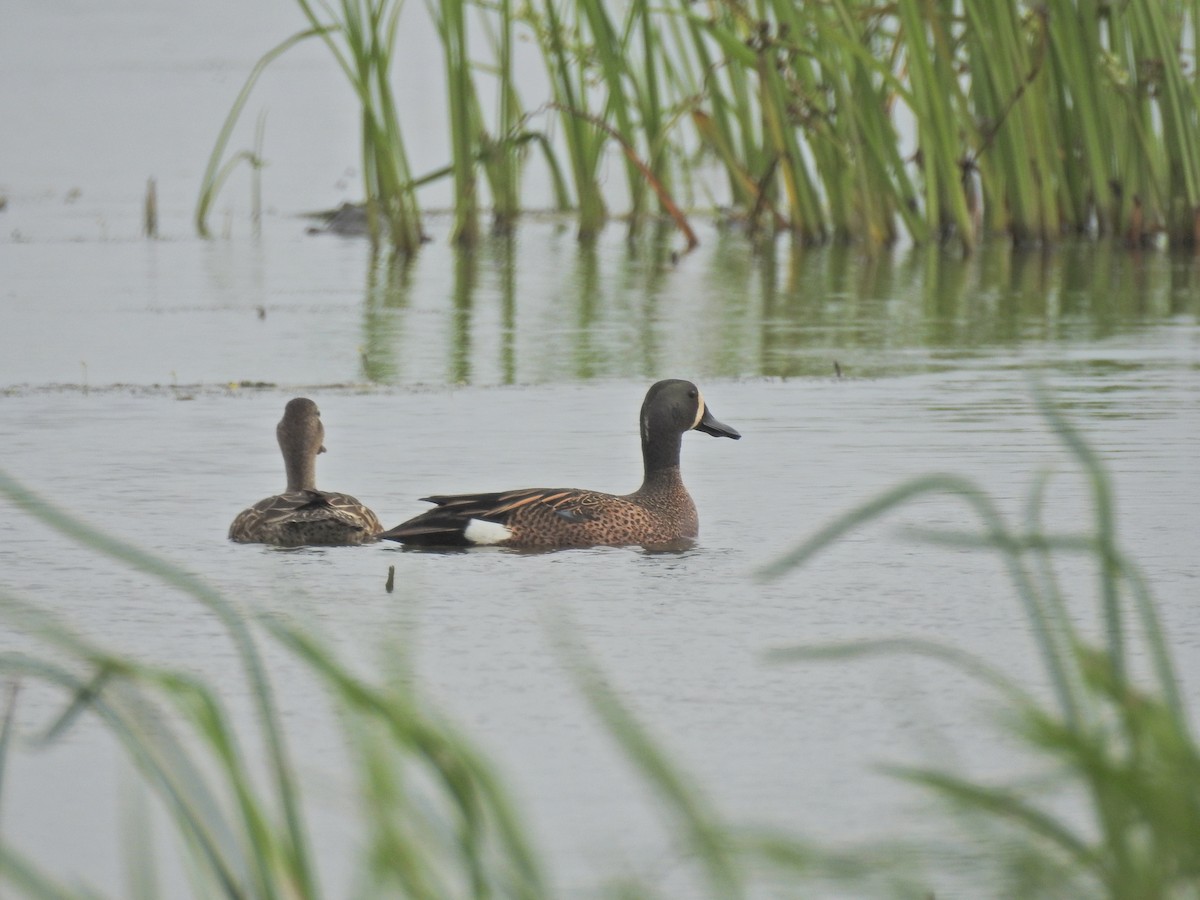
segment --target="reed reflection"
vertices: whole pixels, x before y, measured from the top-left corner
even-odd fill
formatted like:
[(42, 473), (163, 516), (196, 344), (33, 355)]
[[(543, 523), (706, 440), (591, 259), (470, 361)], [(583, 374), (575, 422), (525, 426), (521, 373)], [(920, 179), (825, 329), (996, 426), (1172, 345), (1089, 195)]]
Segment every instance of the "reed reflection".
[(363, 341), (360, 350), (362, 377), (371, 383), (396, 383), (401, 380), (401, 370), (397, 357), (403, 343), (404, 316), (400, 314), (407, 308), (414, 264), (414, 257), (383, 253), (372, 255), (368, 268), (364, 296)]
[(1197, 261), (1160, 253), (1122, 254), (1092, 242), (1019, 250), (1002, 241), (983, 245), (972, 256), (927, 245), (889, 253), (867, 253), (849, 244), (810, 248), (713, 231), (700, 249), (681, 259), (674, 257), (671, 232), (651, 233), (632, 243), (616, 238), (581, 245), (559, 231), (526, 224), (517, 237), (494, 237), (473, 250), (430, 246), (415, 264), (376, 265), (368, 275), (362, 374), (367, 380), (391, 383), (547, 383), (612, 378), (646, 379), (684, 373), (694, 377), (880, 376), (952, 366), (963, 356), (1027, 345), (1101, 339), (1196, 310)]
[(502, 383), (508, 385), (517, 383), (517, 355), (516, 344), (517, 316), (516, 299), (517, 271), (515, 238), (510, 228), (506, 227), (495, 235), (494, 242), (496, 249), (496, 267), (498, 271), (501, 309), (500, 348), (499, 354)]
[(472, 363), (471, 340), (472, 315), (477, 281), (479, 259), (476, 253), (456, 244), (452, 249), (454, 265), (454, 276), (452, 292), (453, 315), (450, 339), (448, 378), (451, 384), (467, 384), (471, 382)]

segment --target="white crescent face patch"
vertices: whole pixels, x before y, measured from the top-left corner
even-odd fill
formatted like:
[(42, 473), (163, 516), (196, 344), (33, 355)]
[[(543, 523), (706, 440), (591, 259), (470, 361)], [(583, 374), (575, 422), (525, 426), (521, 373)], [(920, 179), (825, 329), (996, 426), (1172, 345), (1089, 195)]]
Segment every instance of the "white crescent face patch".
[(478, 519), (470, 519), (463, 533), (464, 537), (472, 543), (480, 545), (488, 545), (501, 543), (511, 538), (512, 534), (509, 528), (501, 524)]
[(691, 427), (693, 430), (699, 425), (702, 420), (706, 410), (705, 404), (702, 393), (697, 388), (697, 402), (698, 406), (696, 418)]

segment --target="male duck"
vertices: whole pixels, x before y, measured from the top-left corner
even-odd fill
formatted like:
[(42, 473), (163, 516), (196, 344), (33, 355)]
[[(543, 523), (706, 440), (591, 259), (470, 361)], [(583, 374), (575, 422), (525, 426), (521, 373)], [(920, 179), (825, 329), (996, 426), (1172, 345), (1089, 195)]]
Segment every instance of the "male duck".
[(287, 474), (287, 488), (284, 493), (266, 498), (240, 513), (230, 526), (229, 539), (244, 543), (262, 543), (292, 547), (307, 545), (356, 545), (374, 541), (382, 528), (376, 514), (350, 495), (316, 490), (315, 484), (316, 454), (324, 452), (324, 430), (317, 405), (308, 398), (295, 398), (288, 402), (276, 432)]
[(552, 549), (606, 545), (668, 546), (698, 537), (698, 514), (679, 473), (682, 434), (689, 429), (739, 440), (740, 433), (716, 420), (708, 409), (698, 388), (686, 380), (663, 380), (650, 387), (641, 409), (640, 426), (645, 476), (639, 490), (623, 496), (573, 489), (526, 489), (494, 493), (431, 496), (423, 499), (437, 506), (381, 534), (380, 538), (427, 546), (467, 546), (488, 544), (527, 549)]

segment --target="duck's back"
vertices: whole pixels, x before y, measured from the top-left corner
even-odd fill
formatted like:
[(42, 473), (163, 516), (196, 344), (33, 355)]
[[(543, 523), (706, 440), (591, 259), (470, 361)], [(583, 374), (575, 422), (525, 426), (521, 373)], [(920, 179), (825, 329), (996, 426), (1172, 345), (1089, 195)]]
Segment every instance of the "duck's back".
[(683, 490), (670, 497), (645, 497), (637, 493), (622, 496), (586, 491), (574, 491), (562, 500), (529, 504), (516, 512), (509, 523), (514, 533), (513, 546), (555, 548), (601, 546), (651, 546), (670, 545), (682, 540), (694, 540), (698, 534), (698, 519), (695, 507), (689, 495)]
[(640, 545), (655, 546), (696, 539), (699, 519), (690, 496), (681, 487), (675, 492), (660, 495), (641, 492), (623, 496), (576, 489), (526, 489), (497, 493), (431, 496), (423, 499), (437, 506), (380, 535), (385, 538), (411, 544), (435, 546), (494, 544), (526, 549), (561, 549), (574, 547)]
[(376, 515), (355, 498), (345, 493), (315, 491), (292, 491), (266, 498), (240, 513), (231, 524), (229, 538), (235, 542), (267, 544), (290, 547), (309, 545), (326, 546), (356, 545), (375, 541), (382, 528)]

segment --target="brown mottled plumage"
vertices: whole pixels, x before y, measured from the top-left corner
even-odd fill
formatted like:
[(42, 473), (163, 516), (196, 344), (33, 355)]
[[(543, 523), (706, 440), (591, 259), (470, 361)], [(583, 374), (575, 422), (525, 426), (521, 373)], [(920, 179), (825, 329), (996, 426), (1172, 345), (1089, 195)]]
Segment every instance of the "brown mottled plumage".
[(355, 545), (374, 541), (381, 528), (379, 520), (372, 511), (350, 495), (317, 490), (315, 486), (315, 465), (317, 453), (325, 452), (324, 431), (316, 403), (306, 398), (295, 398), (288, 403), (276, 430), (287, 473), (287, 488), (284, 493), (263, 499), (237, 516), (230, 527), (229, 539), (237, 542), (260, 543), (291, 547), (309, 545)]
[(380, 538), (427, 546), (465, 546), (491, 544), (528, 549), (552, 549), (606, 545), (670, 546), (698, 537), (698, 517), (694, 503), (683, 484), (679, 464), (682, 434), (690, 429), (737, 439), (741, 434), (716, 420), (707, 409), (700, 391), (690, 381), (665, 380), (650, 387), (641, 410), (641, 435), (645, 474), (643, 483), (637, 491), (621, 496), (583, 490), (534, 488), (494, 493), (432, 496), (424, 499), (437, 507), (379, 534)]

